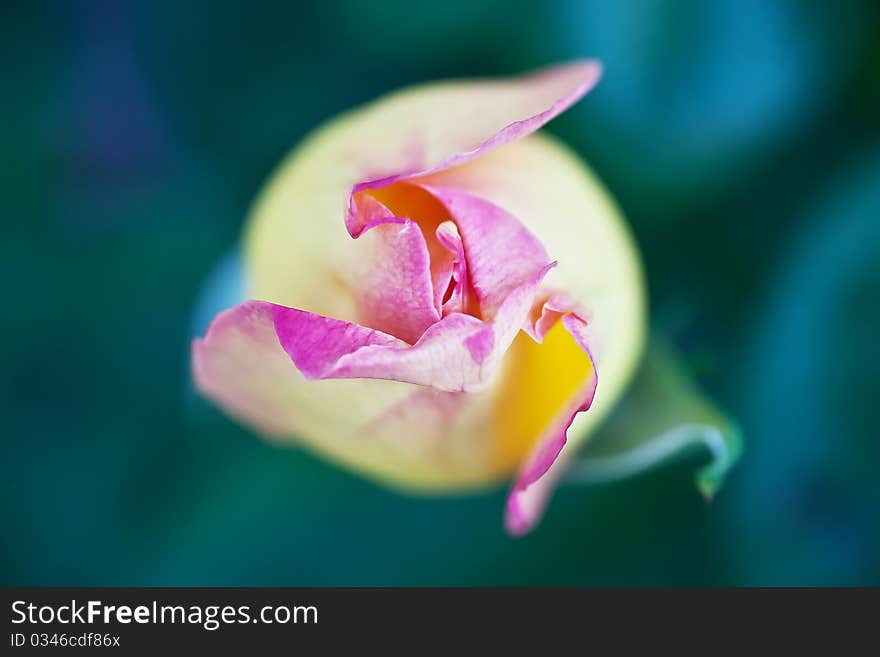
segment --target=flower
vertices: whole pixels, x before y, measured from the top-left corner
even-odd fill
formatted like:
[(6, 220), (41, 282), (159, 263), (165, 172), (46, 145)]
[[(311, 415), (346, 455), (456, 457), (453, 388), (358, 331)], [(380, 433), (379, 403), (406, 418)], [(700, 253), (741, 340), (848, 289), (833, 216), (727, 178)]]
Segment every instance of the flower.
[(335, 119), (306, 139), (274, 175), (256, 203), (245, 234), (245, 282), (250, 300), (217, 315), (204, 337), (193, 342), (193, 372), (198, 389), (232, 415), (271, 439), (294, 442), (400, 490), (438, 493), (492, 486), (516, 476), (506, 509), (506, 528), (515, 536), (535, 526), (567, 460), (619, 397), (637, 362), (643, 340), (644, 311), (640, 264), (635, 246), (612, 200), (583, 163), (559, 142), (534, 132), (585, 95), (601, 75), (597, 61), (576, 61), (513, 79), (439, 82), (397, 92)]

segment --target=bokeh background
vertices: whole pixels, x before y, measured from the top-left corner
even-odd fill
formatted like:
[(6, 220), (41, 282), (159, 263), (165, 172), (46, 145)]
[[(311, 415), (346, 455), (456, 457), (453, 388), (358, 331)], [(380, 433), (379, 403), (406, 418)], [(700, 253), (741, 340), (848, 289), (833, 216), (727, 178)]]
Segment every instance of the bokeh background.
[[(875, 1), (822, 3), (746, 0), (616, 2), (456, 0), (437, 3), (367, 0), (308, 2), (84, 2), (4, 3), (0, 25), (0, 189), (3, 219), (0, 264), (4, 300), (0, 336), (2, 443), (0, 450), (0, 583), (36, 585), (755, 584), (880, 584), (880, 222), (880, 6)], [(740, 423), (747, 442), (744, 457), (713, 504), (707, 505), (693, 488), (693, 462), (673, 465), (627, 482), (560, 490), (539, 530), (522, 540), (509, 540), (500, 527), (504, 491), (454, 500), (399, 497), (294, 449), (271, 448), (192, 394), (187, 347), (197, 328), (193, 313), (205, 279), (235, 243), (253, 196), (274, 165), (316, 122), (398, 86), (440, 77), (510, 74), (585, 54), (605, 60), (606, 76), (589, 98), (549, 126), (587, 158), (620, 202), (644, 253), (655, 327), (681, 347), (699, 383)]]

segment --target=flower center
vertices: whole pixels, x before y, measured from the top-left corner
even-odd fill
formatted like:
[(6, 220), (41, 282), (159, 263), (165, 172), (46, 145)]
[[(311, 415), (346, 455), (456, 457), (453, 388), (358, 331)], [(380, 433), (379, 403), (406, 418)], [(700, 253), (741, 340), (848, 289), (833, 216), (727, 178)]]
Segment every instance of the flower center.
[[(419, 186), (405, 182), (398, 182), (386, 187), (366, 190), (359, 193), (368, 195), (381, 203), (397, 216), (412, 220), (420, 229), (429, 253), (432, 283), (436, 292), (437, 303), (443, 316), (453, 312), (462, 312), (482, 319), (476, 296), (470, 283), (466, 254), (454, 227), (455, 221), (443, 204), (428, 191)], [(449, 235), (450, 231), (458, 241), (459, 248), (455, 250), (448, 240), (441, 241), (440, 234)]]

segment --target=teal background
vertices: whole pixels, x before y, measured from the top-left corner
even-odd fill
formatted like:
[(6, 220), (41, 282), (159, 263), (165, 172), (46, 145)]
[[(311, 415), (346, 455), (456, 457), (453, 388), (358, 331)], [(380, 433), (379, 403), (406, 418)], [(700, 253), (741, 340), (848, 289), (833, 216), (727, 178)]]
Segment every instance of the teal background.
[[(0, 255), (4, 310), (0, 327), (0, 492), (0, 583), (29, 585), (632, 584), (880, 584), (880, 405), (877, 401), (880, 349), (880, 6), (871, 0), (823, 4), (751, 0), (614, 2), (463, 0), (433, 3), (328, 0), (324, 2), (105, 2), (7, 3), (0, 12), (0, 125), (3, 232)], [(500, 527), (504, 491), (452, 500), (399, 497), (297, 450), (270, 447), (194, 395), (188, 378), (188, 343), (198, 327), (192, 313), (207, 275), (237, 241), (250, 201), (276, 162), (317, 122), (398, 86), (441, 77), (510, 74), (585, 54), (603, 58), (607, 71), (597, 90), (548, 128), (577, 148), (607, 183), (632, 224), (648, 269), (653, 325), (685, 351), (690, 370), (742, 427), (747, 451), (716, 500), (708, 506), (692, 487), (693, 462), (670, 466), (627, 482), (561, 489), (538, 531), (520, 541), (507, 538)]]

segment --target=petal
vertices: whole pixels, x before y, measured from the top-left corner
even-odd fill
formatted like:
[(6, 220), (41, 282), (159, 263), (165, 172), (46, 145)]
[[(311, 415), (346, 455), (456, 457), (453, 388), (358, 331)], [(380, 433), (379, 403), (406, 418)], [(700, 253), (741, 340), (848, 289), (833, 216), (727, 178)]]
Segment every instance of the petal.
[[(359, 404), (360, 397), (351, 394), (355, 387), (349, 386), (345, 416), (330, 411), (333, 394), (326, 394), (327, 386), (302, 386), (306, 382), (279, 343), (273, 319), (273, 304), (257, 301), (249, 301), (217, 314), (203, 339), (194, 340), (192, 350), (193, 377), (199, 390), (234, 415), (257, 427), (261, 432), (270, 436), (285, 436), (304, 428), (302, 422), (312, 416), (326, 423), (331, 432), (343, 421), (357, 423), (365, 411)], [(382, 391), (373, 388), (370, 395), (372, 404), (395, 403), (407, 392), (386, 385)], [(345, 387), (335, 386), (335, 393), (339, 394)]]
[(427, 190), (442, 203), (454, 220), (460, 234), (470, 283), (477, 298), (481, 316), (485, 318), (492, 318), (501, 304), (518, 286), (531, 279), (552, 261), (540, 242), (513, 216), (488, 200), (452, 189), (421, 184)]
[(427, 191), (419, 187), (400, 182), (392, 186), (359, 194), (358, 215), (357, 217), (359, 236), (366, 225), (361, 218), (362, 206), (368, 208), (378, 202), (401, 221), (411, 221), (419, 227), (428, 252), (431, 283), (433, 287), (434, 305), (438, 319), (442, 312), (442, 300), (449, 287), (453, 273), (455, 256), (441, 241), (442, 231), (439, 226), (449, 222), (450, 218), (443, 205)]
[[(561, 471), (559, 457), (568, 439), (568, 432), (577, 414), (590, 409), (597, 390), (597, 376), (595, 364), (586, 341), (586, 322), (578, 316), (569, 312), (558, 317), (554, 326), (548, 330), (545, 322), (542, 330), (530, 330), (541, 343), (523, 340), (520, 351), (514, 354), (517, 359), (510, 389), (510, 399), (505, 399), (505, 407), (499, 410), (508, 431), (523, 431), (537, 435), (538, 439), (531, 446), (508, 499), (505, 522), (508, 532), (517, 536), (526, 533), (538, 522)], [(529, 394), (529, 407), (523, 404), (520, 398)], [(537, 425), (543, 427), (538, 433), (529, 428)], [(522, 380), (529, 380), (529, 387), (523, 390)]]
[(341, 465), (352, 468), (384, 484), (408, 490), (450, 491), (485, 487), (509, 476), (511, 470), (498, 468), (497, 442), (492, 430), (493, 391), (463, 394), (439, 391), (394, 381), (361, 379), (308, 380), (280, 345), (276, 332), (272, 304), (250, 301), (221, 313), (214, 319), (204, 338), (193, 341), (193, 376), (199, 391), (236, 417), (277, 442), (298, 443)]
[[(476, 300), (471, 287), (468, 272), (468, 268), (463, 243), (456, 224), (452, 221), (444, 221), (437, 228), (435, 233), (439, 243), (453, 256), (447, 262), (448, 274), (439, 280), (446, 281), (446, 287), (437, 287), (439, 305), (444, 315), (454, 312), (463, 312), (476, 315)], [(448, 299), (444, 298), (448, 290)]]
[(390, 335), (346, 321), (329, 318), (297, 309), (274, 305), (271, 310), (278, 339), (300, 371), (309, 379), (352, 378), (386, 379), (428, 386), (442, 391), (455, 392), (480, 390), (492, 379), (504, 355), (529, 313), (538, 287), (551, 264), (508, 294), (492, 321), (484, 321), (469, 315), (454, 312), (428, 328), (416, 343), (412, 346)]
[(415, 343), (426, 329), (440, 319), (432, 282), (430, 254), (422, 232), (417, 224), (411, 220), (397, 217), (379, 201), (366, 196), (360, 207), (364, 222), (360, 235), (362, 255), (353, 263), (347, 277), (356, 301), (359, 323), (395, 336), (409, 343)]

